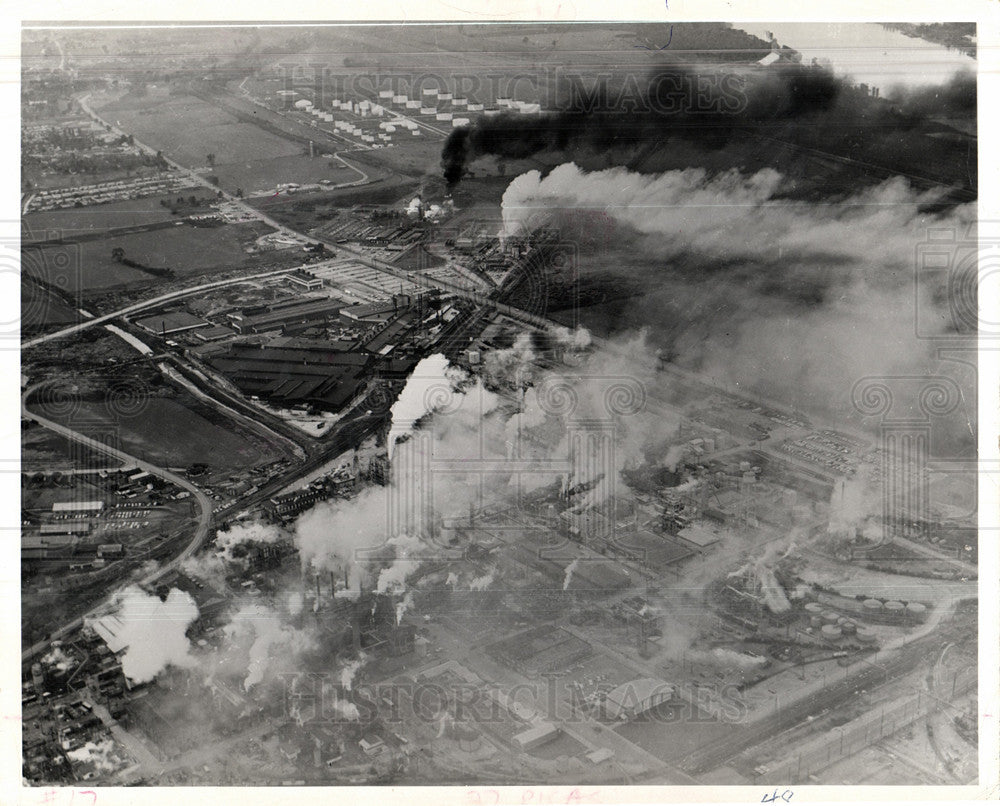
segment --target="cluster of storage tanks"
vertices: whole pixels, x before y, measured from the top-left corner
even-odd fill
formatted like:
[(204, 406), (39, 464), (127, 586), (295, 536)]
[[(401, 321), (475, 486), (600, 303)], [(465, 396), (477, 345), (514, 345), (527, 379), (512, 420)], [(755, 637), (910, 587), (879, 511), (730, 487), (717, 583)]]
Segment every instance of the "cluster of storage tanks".
[[(481, 103), (434, 88), (423, 88), (419, 98), (413, 98), (387, 90), (378, 91), (378, 102), (367, 100), (354, 101), (334, 99), (330, 103), (332, 109), (362, 117), (381, 117), (394, 114), (389, 107), (400, 107), (415, 115), (433, 117), (436, 122), (451, 123), (452, 129), (470, 125), (472, 119), (466, 114), (478, 112), (490, 117), (505, 111), (531, 115), (541, 113), (541, 105), (507, 98), (497, 98), (495, 107), (487, 108)], [(384, 144), (390, 144), (394, 131), (408, 130), (412, 136), (420, 136), (420, 131), (417, 123), (407, 118), (395, 117), (388, 123), (379, 123), (379, 132), (370, 132), (346, 121), (334, 120), (333, 114), (318, 107), (309, 99), (299, 99), (293, 103), (297, 110), (310, 113), (321, 121), (334, 124), (339, 131), (359, 138), (364, 142), (372, 144), (378, 141)]]
[(811, 629), (818, 630), (821, 636), (829, 640), (852, 639), (861, 644), (873, 645), (877, 640), (873, 630), (858, 624), (858, 620), (875, 621), (880, 623), (899, 624), (922, 622), (926, 617), (926, 606), (918, 602), (907, 603), (891, 600), (884, 602), (878, 599), (871, 598), (863, 601), (855, 619), (844, 615), (819, 602), (811, 602), (805, 605), (805, 609)]
[(404, 94), (398, 94), (390, 90), (379, 91), (379, 100), (385, 104), (404, 108), (414, 114), (425, 116), (434, 116), (435, 120), (441, 122), (450, 122), (454, 128), (469, 125), (472, 120), (465, 113), (482, 113), (488, 116), (496, 115), (505, 109), (525, 114), (541, 114), (541, 107), (540, 103), (530, 103), (504, 98), (497, 99), (497, 107), (487, 109), (485, 105), (437, 88), (422, 88), (419, 98), (411, 98)]

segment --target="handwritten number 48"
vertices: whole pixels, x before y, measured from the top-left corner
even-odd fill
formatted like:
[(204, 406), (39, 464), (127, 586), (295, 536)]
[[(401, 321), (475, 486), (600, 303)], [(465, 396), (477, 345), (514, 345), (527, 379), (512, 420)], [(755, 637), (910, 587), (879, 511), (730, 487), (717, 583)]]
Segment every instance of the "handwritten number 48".
[(766, 794), (762, 797), (761, 803), (773, 803), (778, 800), (781, 800), (787, 803), (792, 799), (793, 795), (792, 790), (786, 790), (780, 793), (776, 788), (773, 792), (774, 793)]

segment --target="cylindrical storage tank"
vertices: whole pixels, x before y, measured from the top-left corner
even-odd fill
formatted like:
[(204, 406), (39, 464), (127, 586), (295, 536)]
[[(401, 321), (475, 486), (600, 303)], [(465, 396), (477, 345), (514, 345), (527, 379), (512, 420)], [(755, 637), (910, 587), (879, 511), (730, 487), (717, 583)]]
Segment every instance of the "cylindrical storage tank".
[(445, 93), (439, 93), (438, 96), (439, 100), (445, 101), (449, 101), (453, 100), (453, 93), (443, 92)]
[(469, 111), (478, 112), (482, 112), (484, 109), (484, 105), (480, 103), (469, 103), (468, 106)]
[(451, 121), (453, 117), (453, 114), (449, 112), (438, 112), (435, 116), (436, 121)]
[(896, 601), (889, 601), (885, 603), (884, 608), (886, 614), (895, 619), (901, 619), (905, 610), (905, 606), (902, 602)]
[(420, 109), (420, 114), (425, 115), (431, 115), (436, 114), (437, 108), (433, 106), (422, 106)]
[(408, 100), (404, 103), (407, 109), (419, 109), (421, 105), (420, 100)]
[(453, 99), (453, 105), (458, 106), (468, 106), (468, 99), (461, 97), (457, 97)]
[(823, 623), (821, 616), (817, 615), (810, 616), (810, 623), (809, 621), (811, 627), (817, 628), (821, 627)]
[(826, 611), (822, 613), (822, 618), (825, 624), (835, 624), (840, 617), (838, 613), (831, 611)]
[(862, 606), (865, 611), (871, 614), (878, 614), (883, 610), (883, 606), (882, 602), (876, 599), (867, 599), (863, 601)]
[(469, 125), (470, 121), (468, 118), (454, 118), (452, 122), (454, 128), (456, 128)]
[(437, 97), (440, 91), (436, 88), (423, 88), (421, 93), (425, 96), (433, 97)]
[(857, 631), (857, 625), (853, 621), (847, 620), (841, 625), (842, 634), (847, 635), (855, 635)]
[(388, 133), (392, 133), (396, 131), (396, 127), (390, 124), (385, 125), (385, 131)]
[(856, 631), (856, 637), (859, 643), (868, 644), (874, 644), (877, 640), (876, 634), (867, 628), (858, 627)]
[(394, 96), (392, 90), (382, 90), (378, 92), (378, 97), (382, 99), (390, 99)]
[(926, 616), (926, 606), (918, 602), (911, 602), (907, 604), (906, 609), (907, 615), (915, 619), (920, 620), (924, 619)]
[(392, 102), (395, 104), (404, 104), (407, 100), (407, 95), (394, 95), (392, 98)]
[(411, 135), (416, 136), (420, 136), (421, 133), (420, 133), (419, 129), (411, 129)]
[(494, 117), (500, 114), (500, 109), (484, 109), (484, 116), (489, 117)]
[(813, 614), (821, 614), (823, 611), (823, 605), (818, 602), (810, 602), (805, 604), (804, 608), (808, 613)]
[(841, 637), (842, 631), (837, 625), (830, 624), (822, 626), (821, 633), (824, 638), (831, 639), (837, 639)]

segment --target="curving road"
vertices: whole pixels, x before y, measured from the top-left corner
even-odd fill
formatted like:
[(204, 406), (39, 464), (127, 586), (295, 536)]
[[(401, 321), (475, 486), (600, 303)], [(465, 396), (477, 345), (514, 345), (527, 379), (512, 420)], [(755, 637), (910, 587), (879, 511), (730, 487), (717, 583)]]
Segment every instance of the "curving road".
[[(74, 431), (27, 408), (28, 397), (43, 384), (37, 384), (26, 389), (22, 396), (22, 416), (70, 440), (78, 443), (95, 452), (100, 453), (118, 460), (126, 465), (134, 465), (189, 492), (199, 508), (198, 522), (191, 539), (180, 554), (154, 572), (135, 582), (141, 585), (150, 585), (177, 568), (184, 560), (193, 555), (206, 539), (212, 524), (212, 502), (201, 490), (185, 478), (118, 449)], [(81, 616), (59, 628), (48, 637), (21, 651), (23, 662), (49, 645), (51, 640), (62, 636), (81, 626), (85, 616)], [(111, 594), (90, 610), (91, 613), (110, 602), (114, 594)]]
[(73, 335), (96, 325), (103, 324), (127, 315), (137, 313), (183, 297), (192, 295), (211, 289), (251, 282), (255, 280), (289, 273), (291, 269), (286, 268), (262, 273), (206, 283), (166, 293), (151, 299), (135, 303), (108, 314), (97, 316), (55, 332), (39, 336), (22, 342), (22, 349), (29, 348), (53, 340)]

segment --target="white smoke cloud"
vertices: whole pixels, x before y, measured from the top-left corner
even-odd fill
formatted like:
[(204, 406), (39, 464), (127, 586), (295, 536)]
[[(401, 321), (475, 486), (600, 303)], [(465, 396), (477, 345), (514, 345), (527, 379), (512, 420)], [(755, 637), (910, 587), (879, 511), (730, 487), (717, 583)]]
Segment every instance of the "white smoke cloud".
[(396, 613), (395, 613), (397, 625), (400, 624), (405, 613), (412, 609), (413, 603), (413, 597), (412, 592), (407, 591), (404, 596), (396, 605)]
[(73, 750), (69, 750), (66, 754), (71, 761), (92, 765), (95, 771), (102, 773), (110, 773), (115, 771), (122, 765), (116, 754), (113, 740), (109, 738), (98, 742), (88, 741), (81, 747)]
[(249, 524), (235, 523), (228, 530), (218, 532), (215, 541), (224, 559), (231, 562), (234, 558), (232, 552), (235, 546), (246, 543), (259, 543), (272, 544), (281, 540), (285, 536), (280, 528), (257, 521)]
[(424, 546), (419, 539), (405, 534), (400, 534), (386, 541), (386, 545), (392, 547), (395, 553), (395, 557), (389, 565), (380, 571), (376, 585), (376, 592), (381, 593), (393, 593), (403, 591), (406, 586), (405, 579), (419, 567), (419, 560), (418, 555)]
[(367, 660), (365, 655), (361, 654), (358, 658), (349, 662), (342, 667), (340, 671), (340, 683), (343, 688), (348, 691), (352, 690), (354, 680), (357, 674)]
[(388, 456), (391, 460), (395, 445), (399, 438), (411, 432), (416, 422), (439, 407), (442, 393), (448, 396), (463, 378), (463, 373), (450, 366), (446, 357), (441, 354), (435, 354), (421, 360), (414, 369), (399, 396), (391, 408), (391, 424), (387, 441)]
[(189, 626), (198, 618), (199, 612), (194, 600), (187, 592), (172, 588), (165, 601), (148, 594), (136, 586), (131, 586), (115, 596), (116, 615), (120, 622), (119, 638), (128, 646), (122, 658), (122, 670), (125, 676), (134, 683), (149, 682), (169, 665), (187, 668), (193, 667), (197, 660), (190, 654), (191, 644), (185, 633)]
[(875, 539), (880, 537), (879, 520), (882, 506), (881, 491), (877, 486), (869, 484), (864, 473), (858, 473), (853, 477), (839, 481), (832, 489), (829, 511), (829, 531), (838, 536), (854, 537), (855, 531), (859, 528), (865, 536)]
[(225, 633), (231, 642), (247, 652), (247, 665), (243, 688), (248, 691), (264, 680), (267, 673), (275, 668), (281, 668), (297, 654), (313, 648), (315, 644), (314, 639), (307, 631), (291, 628), (277, 611), (260, 602), (249, 602), (242, 605), (226, 626)]
[(742, 669), (750, 669), (762, 666), (766, 663), (766, 658), (758, 656), (752, 656), (722, 647), (717, 647), (710, 650), (693, 650), (686, 655), (692, 663), (701, 663), (723, 667), (729, 669), (735, 668)]
[(663, 464), (669, 471), (675, 471), (678, 465), (684, 458), (686, 450), (684, 445), (671, 445), (668, 450), (663, 460)]
[(52, 666), (61, 671), (67, 671), (75, 665), (76, 661), (69, 655), (63, 651), (61, 647), (54, 647), (40, 659), (43, 664)]
[(496, 573), (495, 569), (492, 569), (486, 574), (472, 579), (469, 584), (469, 591), (481, 591), (486, 589), (495, 581)]
[(562, 589), (564, 592), (568, 589), (574, 573), (579, 563), (578, 557), (568, 564), (565, 569), (564, 578)]
[(568, 348), (576, 350), (583, 350), (587, 348), (591, 345), (592, 339), (591, 333), (586, 328), (579, 326), (572, 330), (565, 327), (560, 326), (553, 329), (552, 334), (558, 343)]
[[(939, 300), (949, 292), (935, 274), (916, 274), (915, 247), (924, 240), (929, 226), (974, 239), (976, 204), (946, 205), (947, 188), (920, 190), (899, 176), (842, 198), (816, 201), (790, 197), (795, 184), (769, 168), (749, 175), (735, 170), (714, 174), (700, 168), (645, 175), (618, 168), (586, 173), (570, 162), (544, 176), (534, 170), (512, 180), (503, 198), (503, 217), (509, 234), (531, 229), (554, 214), (571, 226), (587, 220), (580, 212), (600, 209), (622, 232), (594, 261), (582, 255), (580, 272), (593, 271), (610, 281), (617, 275), (643, 287), (633, 317), (659, 321), (653, 340), (669, 347), (672, 361), (806, 410), (852, 412), (850, 391), (859, 377), (932, 374), (940, 361), (927, 340), (913, 338), (918, 325), (928, 335), (948, 330), (954, 318)], [(942, 438), (972, 440), (970, 423), (941, 423)], [(953, 377), (958, 370), (953, 361), (946, 366)], [(962, 377), (969, 391), (975, 379)]]
[(530, 382), (535, 375), (534, 363), (538, 357), (529, 332), (522, 332), (517, 335), (511, 347), (487, 352), (483, 357), (482, 374), (488, 381), (495, 383), (505, 383), (516, 386), (522, 386)]

